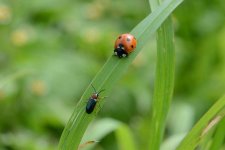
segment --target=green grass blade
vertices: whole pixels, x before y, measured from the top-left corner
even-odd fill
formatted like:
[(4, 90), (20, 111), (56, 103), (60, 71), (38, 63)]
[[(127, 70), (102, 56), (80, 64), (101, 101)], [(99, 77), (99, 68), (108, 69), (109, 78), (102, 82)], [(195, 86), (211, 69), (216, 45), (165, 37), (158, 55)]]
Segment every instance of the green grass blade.
[[(175, 51), (173, 39), (174, 39), (173, 30), (172, 20), (170, 15), (157, 31), (157, 57), (156, 76), (155, 83), (153, 100), (151, 106), (151, 116), (150, 131), (149, 149), (152, 150), (157, 150), (161, 147), (160, 146), (163, 136), (167, 114), (170, 107), (170, 104), (172, 97), (174, 87), (174, 83), (175, 61)], [(149, 0), (151, 8), (154, 11), (157, 6), (159, 5), (160, 1), (158, 0)]]
[(127, 125), (123, 124), (117, 129), (116, 133), (116, 137), (118, 142), (118, 146), (120, 150), (136, 150), (136, 147), (132, 132), (131, 131), (129, 127)]
[(210, 150), (219, 150), (222, 146), (225, 139), (225, 116), (218, 125), (217, 129), (216, 130), (213, 138), (212, 143), (210, 147)]
[[(118, 128), (123, 125), (123, 123), (113, 119), (108, 118), (103, 118), (105, 119), (95, 120), (94, 124), (91, 124), (91, 126), (89, 126), (82, 139), (82, 144), (87, 142), (91, 140), (95, 141), (99, 141), (100, 142), (104, 137), (112, 132), (117, 131)], [(88, 150), (93, 149), (96, 144), (98, 144), (98, 142), (90, 144), (89, 144), (85, 146), (80, 148), (80, 150)], [(89, 134), (90, 133), (92, 134)]]
[[(112, 55), (107, 61), (103, 67), (95, 77), (91, 83), (95, 86), (96, 90), (105, 89), (107, 90), (100, 95), (104, 96), (107, 95), (111, 88), (115, 83), (122, 75), (123, 73), (131, 63), (151, 36), (168, 16), (183, 0), (169, 0), (171, 1), (166, 1), (161, 5), (153, 12), (148, 16), (130, 32), (137, 38), (138, 44), (136, 49), (128, 58), (120, 59)], [(95, 115), (95, 112), (90, 115), (85, 113), (85, 103), (90, 96), (93, 91), (90, 84), (82, 96), (73, 113), (61, 136), (59, 144), (59, 149), (66, 150), (73, 150), (77, 148), (84, 133), (88, 125)], [(102, 100), (99, 102), (101, 106), (105, 102)]]
[(224, 96), (215, 103), (208, 111), (197, 123), (192, 129), (185, 137), (179, 145), (176, 150), (194, 150), (199, 143), (207, 134), (218, 122), (220, 122), (225, 115), (225, 96)]

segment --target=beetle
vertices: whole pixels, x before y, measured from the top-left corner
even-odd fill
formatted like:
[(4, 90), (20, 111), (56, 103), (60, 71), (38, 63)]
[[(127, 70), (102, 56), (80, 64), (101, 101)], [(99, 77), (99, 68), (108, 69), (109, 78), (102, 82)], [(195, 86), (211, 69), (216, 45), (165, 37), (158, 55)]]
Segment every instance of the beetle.
[(86, 113), (91, 114), (94, 110), (97, 103), (99, 99), (99, 94), (105, 90), (106, 89), (101, 90), (98, 92), (96, 92), (96, 90), (92, 84), (91, 85), (94, 90), (94, 92), (89, 99), (86, 106)]
[(116, 39), (114, 47), (114, 55), (118, 56), (119, 58), (126, 57), (130, 54), (129, 53), (133, 52), (136, 47), (137, 43), (137, 42), (136, 38), (132, 35), (128, 33), (124, 33), (126, 34), (122, 34)]

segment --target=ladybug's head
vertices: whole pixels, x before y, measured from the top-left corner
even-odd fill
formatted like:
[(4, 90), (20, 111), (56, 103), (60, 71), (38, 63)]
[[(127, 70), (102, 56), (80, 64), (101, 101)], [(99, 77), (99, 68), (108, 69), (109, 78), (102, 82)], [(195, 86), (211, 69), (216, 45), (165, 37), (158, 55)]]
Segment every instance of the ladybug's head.
[(124, 49), (124, 45), (120, 43), (120, 45), (119, 43), (117, 49), (125, 50)]

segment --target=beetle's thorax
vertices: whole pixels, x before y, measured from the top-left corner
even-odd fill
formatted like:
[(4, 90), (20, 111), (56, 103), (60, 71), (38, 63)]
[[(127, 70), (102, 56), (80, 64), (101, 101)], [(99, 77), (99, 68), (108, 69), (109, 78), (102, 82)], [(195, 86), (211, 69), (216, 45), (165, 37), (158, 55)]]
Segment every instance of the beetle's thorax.
[(98, 93), (94, 93), (91, 97), (93, 99), (97, 99), (98, 97)]

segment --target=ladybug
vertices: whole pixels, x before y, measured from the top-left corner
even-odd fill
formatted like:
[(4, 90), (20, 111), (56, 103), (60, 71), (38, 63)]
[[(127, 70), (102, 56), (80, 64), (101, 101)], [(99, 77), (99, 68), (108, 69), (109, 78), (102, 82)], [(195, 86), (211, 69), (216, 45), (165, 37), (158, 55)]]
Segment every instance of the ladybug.
[(86, 113), (91, 114), (94, 110), (95, 107), (97, 103), (99, 98), (99, 94), (104, 91), (104, 89), (99, 91), (100, 92), (96, 92), (96, 90), (92, 84), (91, 86), (93, 87), (94, 91), (94, 92), (89, 99), (86, 106)]
[(118, 56), (119, 58), (126, 57), (130, 54), (129, 53), (133, 52), (136, 47), (137, 42), (136, 38), (132, 35), (128, 33), (124, 34), (123, 34), (118, 37), (115, 43), (114, 48), (114, 55)]

